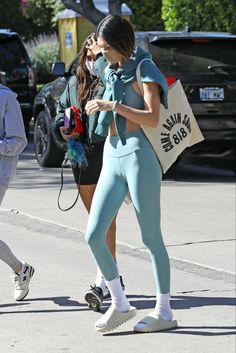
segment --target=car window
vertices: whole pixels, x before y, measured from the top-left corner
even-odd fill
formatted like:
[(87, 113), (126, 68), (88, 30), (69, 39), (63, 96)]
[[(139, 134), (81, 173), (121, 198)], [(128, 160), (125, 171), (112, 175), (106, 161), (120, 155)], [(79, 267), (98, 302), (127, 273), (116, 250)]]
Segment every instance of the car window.
[(16, 38), (2, 38), (1, 36), (0, 41), (0, 68), (3, 69), (11, 68), (15, 66), (20, 66), (18, 65), (26, 64), (27, 59), (24, 54), (24, 51), (19, 40)]
[(136, 45), (142, 47), (145, 51), (149, 52), (150, 50), (148, 38), (144, 36), (136, 36), (135, 41)]
[(161, 40), (151, 44), (151, 52), (154, 60), (161, 70), (165, 73), (176, 73), (180, 74), (191, 73), (206, 73), (211, 74), (208, 68), (209, 65), (229, 65), (236, 66), (236, 40), (193, 39), (187, 40), (178, 39), (176, 40)]

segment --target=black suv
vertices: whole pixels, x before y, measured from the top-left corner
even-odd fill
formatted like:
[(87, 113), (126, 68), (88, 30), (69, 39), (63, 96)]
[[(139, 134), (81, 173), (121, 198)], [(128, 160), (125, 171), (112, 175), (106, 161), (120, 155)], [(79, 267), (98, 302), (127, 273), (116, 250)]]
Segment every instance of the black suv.
[[(164, 74), (170, 85), (178, 79), (180, 79), (197, 120), (206, 140), (186, 151), (190, 156), (213, 157), (225, 161), (229, 161), (233, 169), (236, 153), (236, 36), (228, 33), (210, 32), (191, 32), (188, 28), (181, 32), (136, 32), (136, 42), (152, 54), (153, 60)], [(49, 167), (58, 166), (62, 163), (65, 151), (65, 147), (56, 138), (53, 132), (53, 123), (56, 113), (57, 102), (66, 85), (68, 78), (75, 72), (76, 58), (66, 71), (61, 67), (58, 73), (61, 77), (43, 87), (35, 99), (34, 108), (35, 127), (34, 134), (36, 157), (40, 165)], [(57, 70), (63, 64), (61, 63), (54, 66)]]
[(23, 44), (18, 34), (9, 30), (4, 29), (0, 29), (0, 67), (1, 75), (4, 79), (4, 84), (13, 90), (17, 94), (17, 98), (20, 104), (24, 120), (26, 132), (28, 135), (29, 127), (29, 123), (33, 115), (33, 103), (36, 93), (36, 82), (34, 69), (32, 65), (31, 61)]

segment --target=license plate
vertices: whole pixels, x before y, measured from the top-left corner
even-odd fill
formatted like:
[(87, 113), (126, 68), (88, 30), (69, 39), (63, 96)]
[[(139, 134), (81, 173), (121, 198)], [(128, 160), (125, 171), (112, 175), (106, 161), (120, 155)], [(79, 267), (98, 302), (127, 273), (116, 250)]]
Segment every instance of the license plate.
[(200, 100), (203, 101), (223, 101), (224, 99), (224, 90), (223, 88), (213, 87), (207, 87), (205, 88), (200, 88)]

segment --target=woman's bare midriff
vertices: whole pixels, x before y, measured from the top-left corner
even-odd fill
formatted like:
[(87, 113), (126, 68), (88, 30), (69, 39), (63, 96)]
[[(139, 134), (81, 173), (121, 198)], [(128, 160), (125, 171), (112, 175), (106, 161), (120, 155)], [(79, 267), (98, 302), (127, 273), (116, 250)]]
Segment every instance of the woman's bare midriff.
[[(126, 132), (129, 132), (140, 128), (140, 125), (136, 124), (132, 122), (130, 122), (127, 118), (126, 123)], [(117, 134), (117, 132), (115, 126), (114, 121), (113, 121), (109, 128), (109, 135), (112, 136), (116, 136)]]
[[(140, 128), (140, 125), (133, 122), (127, 119), (126, 120), (126, 132), (129, 132)], [(113, 120), (112, 123), (109, 128), (109, 135), (112, 136), (116, 136), (117, 134), (117, 133), (114, 122)], [(140, 95), (141, 95), (141, 92), (137, 83), (138, 82), (133, 81), (132, 83), (132, 87), (137, 94)]]

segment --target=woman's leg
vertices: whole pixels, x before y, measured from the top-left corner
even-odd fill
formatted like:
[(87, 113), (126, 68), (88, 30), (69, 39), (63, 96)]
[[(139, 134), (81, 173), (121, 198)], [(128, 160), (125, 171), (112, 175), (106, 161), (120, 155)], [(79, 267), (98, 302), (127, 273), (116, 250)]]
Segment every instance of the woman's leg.
[(78, 185), (77, 183), (77, 187), (80, 193), (81, 198), (84, 205), (88, 213), (90, 212), (91, 205), (93, 196), (95, 191), (96, 185), (97, 184), (89, 185)]
[[(79, 189), (81, 198), (86, 209), (89, 214), (90, 212), (93, 197), (96, 187), (97, 184), (89, 185), (78, 185), (77, 183), (77, 188)], [(107, 235), (106, 238), (108, 245), (109, 248), (115, 260), (116, 246), (116, 218), (115, 216), (107, 231)]]
[(86, 235), (86, 240), (91, 248), (96, 261), (106, 280), (112, 280), (118, 276), (117, 266), (111, 253), (108, 248), (106, 240), (106, 234), (111, 223), (123, 201), (127, 191), (127, 185), (121, 176), (116, 171), (118, 167), (119, 171), (119, 161), (115, 158), (106, 156), (104, 159), (104, 164), (94, 195), (89, 218)]
[(150, 252), (157, 292), (156, 299), (156, 305), (153, 312), (147, 317), (135, 326), (134, 330), (138, 332), (150, 332), (173, 328), (177, 326), (177, 322), (172, 320), (173, 317), (170, 305), (170, 269), (169, 258), (162, 238), (160, 222), (160, 189), (162, 172), (153, 150), (149, 148), (145, 148), (135, 152), (129, 160), (126, 166), (128, 184), (130, 193), (137, 217), (141, 230), (143, 242), (146, 245)]
[(144, 148), (142, 149), (127, 157), (129, 157), (126, 161), (127, 178), (129, 190), (139, 224), (141, 229), (142, 239), (144, 243), (150, 251), (152, 261), (157, 292), (162, 293), (169, 293), (170, 289), (170, 273), (169, 258), (162, 237), (160, 222), (160, 191), (162, 172), (156, 157), (152, 150), (148, 148)]
[(86, 239), (92, 251), (94, 257), (106, 281), (106, 284), (111, 294), (112, 304), (106, 312), (95, 324), (95, 329), (99, 332), (107, 332), (115, 328), (124, 322), (130, 319), (136, 315), (136, 308), (130, 306), (122, 288), (116, 264), (107, 246), (105, 235), (108, 227), (112, 219), (117, 212), (123, 201), (127, 192), (127, 185), (125, 180), (121, 174), (119, 168), (119, 160), (115, 158), (104, 156), (104, 162), (103, 167), (94, 196), (90, 213), (87, 231), (86, 235)]
[[(96, 187), (97, 184), (89, 185), (78, 185), (77, 183), (77, 188), (79, 189), (81, 198), (86, 209), (89, 214), (92, 202), (93, 197)], [(115, 260), (116, 258), (116, 218), (115, 216), (111, 224), (108, 229), (106, 239), (108, 246), (108, 247), (111, 252)], [(99, 268), (97, 268), (97, 273), (96, 286), (100, 287), (103, 291), (106, 287), (106, 286), (101, 272)]]

